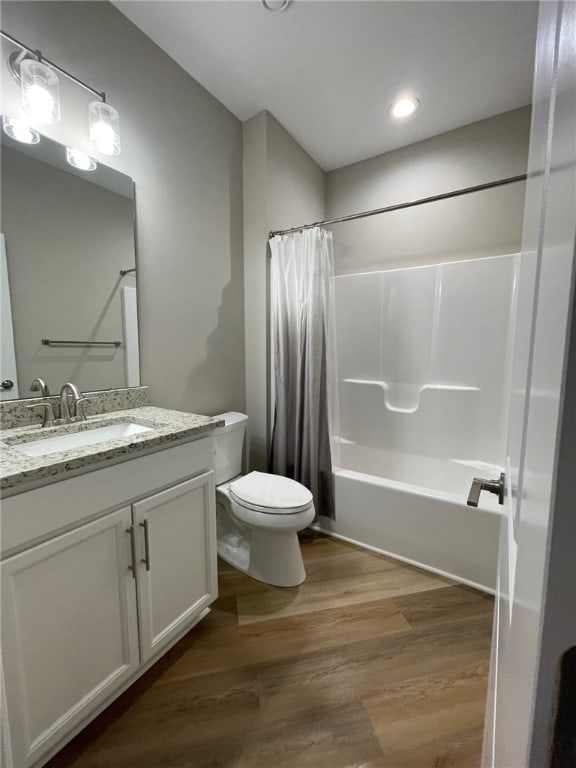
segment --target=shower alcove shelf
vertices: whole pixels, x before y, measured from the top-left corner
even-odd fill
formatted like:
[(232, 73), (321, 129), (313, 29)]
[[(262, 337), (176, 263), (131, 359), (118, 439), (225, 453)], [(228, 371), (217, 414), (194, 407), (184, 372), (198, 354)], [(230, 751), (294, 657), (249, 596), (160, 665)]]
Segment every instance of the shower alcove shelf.
[[(402, 386), (391, 385), (384, 381), (361, 379), (347, 378), (342, 381), (347, 384), (379, 387), (383, 390), (384, 396), (384, 404), (387, 410), (397, 413), (403, 413), (408, 414), (417, 412), (420, 406), (423, 392), (480, 392), (480, 387), (439, 384), (426, 384), (416, 389)], [(397, 402), (410, 403), (401, 406), (393, 404), (391, 401)]]

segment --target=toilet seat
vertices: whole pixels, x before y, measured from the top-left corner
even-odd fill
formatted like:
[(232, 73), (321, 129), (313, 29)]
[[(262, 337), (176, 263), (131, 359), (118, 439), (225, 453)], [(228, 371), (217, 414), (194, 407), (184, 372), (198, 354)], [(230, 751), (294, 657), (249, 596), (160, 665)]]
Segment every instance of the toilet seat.
[(282, 476), (254, 471), (242, 477), (230, 484), (229, 489), (230, 496), (239, 505), (245, 508), (262, 514), (283, 515), (291, 515), (306, 511), (310, 508), (313, 502), (312, 493), (299, 482)]

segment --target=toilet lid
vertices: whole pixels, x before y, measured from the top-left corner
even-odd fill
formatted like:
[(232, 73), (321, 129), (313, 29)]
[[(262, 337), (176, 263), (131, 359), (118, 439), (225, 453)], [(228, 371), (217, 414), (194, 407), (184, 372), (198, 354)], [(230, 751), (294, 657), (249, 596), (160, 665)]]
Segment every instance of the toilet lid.
[(297, 512), (306, 509), (312, 504), (313, 498), (312, 493), (300, 483), (291, 479), (280, 476), (254, 471), (240, 478), (232, 483), (229, 489), (232, 496), (241, 504), (259, 508), (265, 508), (268, 513), (288, 514)]

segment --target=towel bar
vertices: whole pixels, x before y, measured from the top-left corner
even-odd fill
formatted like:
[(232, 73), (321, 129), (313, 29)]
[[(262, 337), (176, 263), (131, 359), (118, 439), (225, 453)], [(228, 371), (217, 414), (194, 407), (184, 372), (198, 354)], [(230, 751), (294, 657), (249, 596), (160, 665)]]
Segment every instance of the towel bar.
[(110, 341), (86, 341), (64, 340), (55, 340), (43, 338), (41, 341), (42, 345), (49, 346), (78, 346), (82, 347), (91, 346), (112, 346), (117, 348), (122, 346), (122, 342), (118, 340)]

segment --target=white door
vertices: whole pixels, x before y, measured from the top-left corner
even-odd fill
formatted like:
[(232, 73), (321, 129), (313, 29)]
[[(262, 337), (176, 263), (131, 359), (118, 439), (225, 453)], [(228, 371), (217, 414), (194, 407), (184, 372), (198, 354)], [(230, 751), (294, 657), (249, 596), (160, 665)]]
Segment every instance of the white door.
[(210, 471), (186, 481), (133, 505), (135, 527), (138, 534), (138, 589), (141, 647), (144, 662), (159, 652), (164, 645), (181, 632), (217, 597), (217, 570), (214, 471)]
[(486, 768), (542, 768), (550, 765), (561, 656), (576, 643), (576, 453), (576, 314), (573, 309), (576, 260), (576, 4), (572, 2), (544, 2), (540, 7), (528, 180), (523, 241), (510, 417), (506, 495), (502, 522), (495, 627), (483, 762)]
[(11, 300), (4, 235), (0, 233), (0, 401), (20, 398), (17, 376), (14, 337), (11, 304)]
[(135, 579), (129, 569), (131, 509), (125, 508), (7, 559), (2, 564), (2, 657), (13, 763), (18, 768), (32, 765), (99, 704), (103, 702), (139, 668), (137, 613)]

